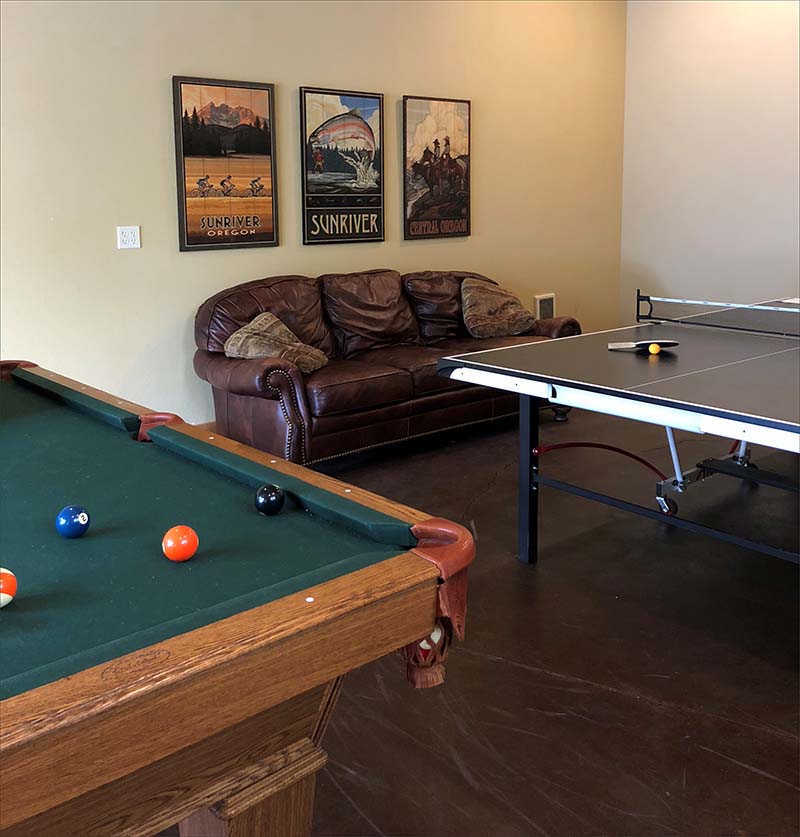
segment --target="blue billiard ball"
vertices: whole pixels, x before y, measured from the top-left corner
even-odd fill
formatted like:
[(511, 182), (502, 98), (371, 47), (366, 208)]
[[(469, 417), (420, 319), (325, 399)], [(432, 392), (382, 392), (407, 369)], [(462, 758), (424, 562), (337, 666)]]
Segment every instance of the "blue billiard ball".
[(55, 522), (56, 530), (62, 537), (71, 539), (80, 537), (88, 530), (90, 523), (90, 518), (87, 510), (83, 507), (76, 505), (70, 505), (63, 508), (58, 514)]

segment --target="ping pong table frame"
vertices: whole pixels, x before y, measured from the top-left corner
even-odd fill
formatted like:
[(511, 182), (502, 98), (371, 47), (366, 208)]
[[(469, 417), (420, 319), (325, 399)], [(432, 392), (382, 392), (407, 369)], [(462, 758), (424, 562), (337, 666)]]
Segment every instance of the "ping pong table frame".
[[(538, 559), (538, 507), (540, 486), (550, 487), (698, 534), (705, 535), (800, 565), (800, 554), (711, 527), (673, 515), (659, 502), (660, 508), (650, 508), (543, 475), (540, 470), (539, 408), (551, 400), (520, 393), (519, 418), (518, 520), (519, 558), (523, 563), (536, 563)], [(674, 476), (657, 484), (657, 499), (690, 479), (700, 479), (706, 474), (723, 473), (753, 482), (797, 492), (797, 484), (772, 473), (755, 470), (750, 463), (744, 444), (739, 444), (735, 454), (721, 459), (710, 459), (698, 464), (691, 472), (684, 472), (678, 465)], [(671, 432), (674, 427), (725, 436), (730, 435), (707, 429), (698, 431), (696, 421), (694, 427), (683, 424), (665, 425), (672, 446), (675, 442)], [(619, 398), (628, 408), (627, 412), (606, 413), (631, 418), (630, 401)], [(751, 440), (773, 447), (763, 438), (756, 439), (749, 433)], [(650, 423), (660, 424), (661, 420)]]
[[(799, 491), (797, 483), (780, 475), (756, 469), (749, 461), (748, 442), (800, 454), (800, 436), (795, 432), (761, 423), (680, 407), (632, 397), (629, 393), (602, 392), (590, 385), (571, 386), (540, 379), (460, 365), (457, 357), (445, 357), (439, 361), (438, 372), (454, 379), (516, 393), (520, 401), (519, 420), (518, 521), (519, 535), (519, 559), (525, 563), (535, 563), (538, 558), (538, 488), (544, 485), (699, 534), (712, 537), (800, 565), (800, 554), (675, 516), (676, 506), (668, 495), (674, 492), (682, 492), (691, 483), (719, 473), (793, 492)], [(658, 482), (656, 488), (657, 508), (650, 508), (543, 475), (540, 470), (539, 408), (554, 405), (573, 407), (662, 426), (666, 429), (674, 475)], [(726, 457), (705, 460), (688, 472), (681, 468), (673, 429), (737, 440)], [(651, 320), (651, 310), (643, 313), (640, 306), (651, 299), (637, 290), (637, 322)], [(581, 339), (576, 336), (561, 340)]]

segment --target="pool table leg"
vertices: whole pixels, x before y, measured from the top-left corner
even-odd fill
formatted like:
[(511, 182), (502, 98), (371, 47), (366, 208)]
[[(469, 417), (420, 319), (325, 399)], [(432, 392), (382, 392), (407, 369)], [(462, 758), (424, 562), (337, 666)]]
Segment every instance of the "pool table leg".
[(180, 837), (266, 837), (270, 835), (292, 837), (307, 837), (310, 833), (313, 808), (316, 774), (312, 773), (278, 792), (270, 792), (266, 798), (240, 810), (234, 806), (235, 800), (227, 800), (210, 808), (198, 811), (179, 824)]
[(329, 723), (341, 690), (343, 678), (339, 677), (328, 683), (321, 701), (310, 738), (304, 738), (288, 746), (268, 759), (272, 768), (265, 777), (248, 785), (231, 788), (226, 798), (209, 807), (196, 811), (179, 823), (179, 837), (307, 837), (311, 832), (316, 774), (327, 763), (327, 756), (319, 745)]

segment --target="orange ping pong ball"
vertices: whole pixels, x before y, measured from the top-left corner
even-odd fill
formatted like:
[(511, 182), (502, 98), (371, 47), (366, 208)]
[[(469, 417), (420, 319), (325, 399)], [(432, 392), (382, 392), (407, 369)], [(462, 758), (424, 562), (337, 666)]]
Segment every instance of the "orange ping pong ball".
[(657, 343), (654, 343), (649, 346), (648, 350), (650, 354), (654, 355), (658, 355), (660, 353), (661, 349)]
[(162, 540), (162, 549), (165, 555), (169, 560), (177, 562), (187, 561), (195, 555), (199, 545), (199, 539), (196, 533), (190, 526), (178, 525), (169, 529), (165, 534)]

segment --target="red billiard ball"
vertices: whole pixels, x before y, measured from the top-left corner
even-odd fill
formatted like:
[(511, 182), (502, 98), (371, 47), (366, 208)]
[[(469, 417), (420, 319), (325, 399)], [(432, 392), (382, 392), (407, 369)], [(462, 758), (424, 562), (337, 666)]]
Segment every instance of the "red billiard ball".
[(182, 562), (191, 559), (195, 554), (199, 545), (199, 539), (196, 533), (190, 526), (178, 525), (169, 529), (165, 534), (162, 540), (162, 549), (165, 556), (171, 561)]

